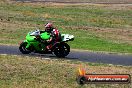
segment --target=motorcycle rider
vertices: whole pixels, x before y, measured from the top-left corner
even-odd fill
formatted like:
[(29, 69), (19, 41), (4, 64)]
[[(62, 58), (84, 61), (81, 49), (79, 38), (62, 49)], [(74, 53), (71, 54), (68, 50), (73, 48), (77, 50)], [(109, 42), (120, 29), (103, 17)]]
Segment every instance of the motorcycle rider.
[(49, 43), (47, 47), (45, 48), (50, 49), (54, 43), (55, 42), (56, 42), (60, 41), (61, 37), (59, 30), (56, 28), (55, 29), (52, 23), (47, 23), (45, 26), (45, 31), (51, 34), (49, 35), (51, 36), (49, 40), (46, 41)]

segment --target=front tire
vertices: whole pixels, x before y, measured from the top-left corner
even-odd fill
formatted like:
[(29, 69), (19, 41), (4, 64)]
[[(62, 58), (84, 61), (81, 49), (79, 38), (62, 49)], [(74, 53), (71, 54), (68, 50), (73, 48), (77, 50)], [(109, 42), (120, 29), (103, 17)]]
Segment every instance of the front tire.
[(19, 47), (20, 52), (24, 54), (28, 54), (32, 52), (28, 50), (26, 48), (27, 45), (27, 42), (22, 42)]

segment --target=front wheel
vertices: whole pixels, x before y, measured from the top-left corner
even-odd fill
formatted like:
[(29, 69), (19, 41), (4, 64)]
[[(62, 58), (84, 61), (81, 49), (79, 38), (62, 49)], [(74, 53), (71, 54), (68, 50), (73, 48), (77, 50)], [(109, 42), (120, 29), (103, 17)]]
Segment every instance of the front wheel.
[(66, 43), (60, 43), (56, 45), (54, 51), (54, 53), (57, 57), (61, 58), (62, 56), (63, 58), (69, 54), (70, 50), (70, 46)]
[(24, 53), (22, 54), (28, 54), (32, 52), (26, 49), (27, 43), (28, 42), (22, 42), (19, 47), (20, 52)]

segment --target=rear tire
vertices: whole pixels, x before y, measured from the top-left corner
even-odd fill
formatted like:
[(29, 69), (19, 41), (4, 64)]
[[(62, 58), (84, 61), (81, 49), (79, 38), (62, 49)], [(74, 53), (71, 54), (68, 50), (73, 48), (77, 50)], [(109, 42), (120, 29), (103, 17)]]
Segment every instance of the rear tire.
[(55, 55), (60, 58), (63, 58), (69, 54), (70, 50), (70, 46), (66, 43), (59, 43), (55, 46), (54, 53)]
[(32, 52), (28, 50), (26, 48), (27, 45), (27, 42), (22, 42), (19, 47), (20, 52), (24, 54), (28, 54)]

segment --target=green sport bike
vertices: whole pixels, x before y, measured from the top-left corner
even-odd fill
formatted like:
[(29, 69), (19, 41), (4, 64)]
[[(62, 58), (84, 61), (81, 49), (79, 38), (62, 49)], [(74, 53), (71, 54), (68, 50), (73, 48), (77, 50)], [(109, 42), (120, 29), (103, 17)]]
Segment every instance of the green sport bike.
[(74, 36), (73, 35), (65, 34), (60, 34), (60, 38), (59, 41), (50, 43), (51, 47), (50, 49), (45, 48), (50, 44), (46, 41), (49, 40), (51, 36), (50, 33), (49, 33), (45, 31), (34, 30), (36, 31), (29, 32), (26, 36), (26, 40), (25, 40), (22, 42), (21, 43), (19, 47), (20, 52), (24, 54), (28, 54), (32, 52), (36, 53), (45, 54), (53, 54), (53, 53), (58, 57), (64, 57), (68, 55), (70, 51), (70, 46), (65, 42), (72, 41), (74, 40)]

